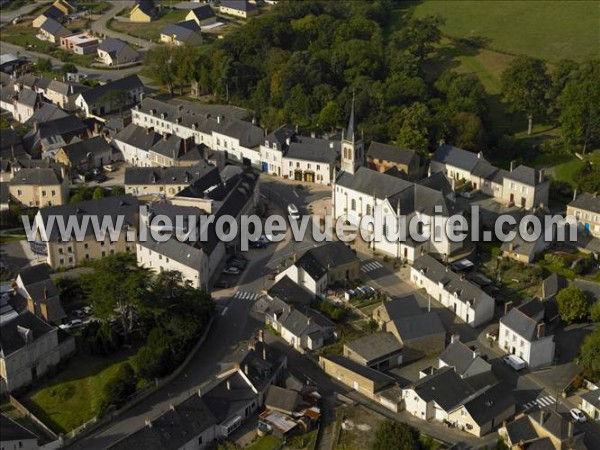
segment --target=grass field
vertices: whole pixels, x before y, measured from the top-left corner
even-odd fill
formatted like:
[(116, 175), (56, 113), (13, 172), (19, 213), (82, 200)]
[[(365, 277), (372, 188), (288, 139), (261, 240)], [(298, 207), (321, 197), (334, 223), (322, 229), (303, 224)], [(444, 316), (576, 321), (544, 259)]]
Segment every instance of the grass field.
[(102, 394), (102, 389), (104, 385), (115, 373), (120, 363), (126, 361), (134, 354), (136, 350), (120, 351), (106, 358), (96, 357), (83, 354), (78, 355), (70, 362), (68, 367), (53, 378), (45, 385), (31, 392), (24, 398), (20, 400), (39, 418), (56, 433), (65, 433), (79, 426), (94, 417), (95, 413), (94, 409)]
[(577, 186), (577, 181), (574, 176), (582, 169), (586, 166), (586, 162), (582, 161), (578, 159), (572, 159), (572, 160), (558, 165), (553, 168), (553, 172), (552, 176), (554, 180), (568, 183), (574, 186)]
[(444, 33), (454, 38), (480, 40), (486, 48), (513, 54), (525, 54), (545, 59), (551, 62), (564, 58), (579, 60), (600, 56), (600, 46), (591, 44), (598, 41), (600, 26), (600, 3), (585, 1), (527, 1), (523, 0), (503, 1), (461, 1), (448, 0), (421, 2), (414, 7), (414, 16), (440, 15), (447, 20), (443, 28)]
[(171, 23), (176, 23), (184, 20), (189, 11), (183, 10), (171, 10), (163, 15), (157, 20), (147, 23), (135, 23), (124, 21), (113, 20), (109, 23), (109, 27), (114, 30), (140, 38), (157, 42), (160, 38), (161, 31), (166, 24)]

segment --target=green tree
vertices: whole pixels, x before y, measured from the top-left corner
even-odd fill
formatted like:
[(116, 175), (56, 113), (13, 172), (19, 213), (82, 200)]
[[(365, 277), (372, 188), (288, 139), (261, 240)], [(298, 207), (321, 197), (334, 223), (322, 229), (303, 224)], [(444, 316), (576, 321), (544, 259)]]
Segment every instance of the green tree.
[(127, 105), (128, 101), (127, 92), (120, 90), (110, 90), (103, 94), (100, 100), (104, 103), (109, 105), (110, 110), (118, 110), (120, 116), (122, 116), (124, 107)]
[(556, 298), (557, 299), (558, 311), (562, 320), (569, 323), (578, 320), (582, 319), (587, 316), (589, 307), (588, 306), (588, 301), (586, 295), (583, 290), (575, 286), (569, 286), (559, 292)]
[(400, 47), (407, 50), (422, 62), (433, 50), (435, 45), (440, 42), (442, 35), (441, 27), (445, 22), (440, 16), (429, 16), (422, 19), (412, 19), (407, 26), (402, 28), (395, 37), (396, 44)]
[(36, 64), (36, 70), (39, 72), (51, 72), (53, 68), (52, 61), (48, 58), (39, 58)]
[(472, 151), (479, 151), (482, 147), (484, 143), (484, 128), (481, 120), (477, 115), (466, 112), (460, 112), (454, 116), (451, 122), (454, 136), (453, 145)]
[(137, 267), (135, 256), (128, 254), (115, 254), (88, 263), (94, 270), (82, 277), (84, 289), (97, 317), (108, 320), (117, 310), (125, 335), (125, 341), (128, 342), (128, 336), (133, 326), (132, 307), (144, 308), (150, 282), (150, 276), (147, 269)]
[(137, 381), (135, 372), (133, 368), (129, 363), (125, 362), (120, 365), (115, 373), (106, 383), (103, 387), (102, 395), (98, 413), (103, 414), (109, 406), (114, 405), (116, 408), (122, 406), (125, 402), (136, 390), (136, 385)]
[(103, 188), (99, 187), (97, 187), (93, 192), (92, 199), (97, 200), (95, 199), (100, 199), (105, 197), (105, 192)]
[(532, 131), (534, 117), (543, 113), (547, 105), (546, 97), (550, 84), (545, 62), (542, 60), (526, 56), (520, 56), (511, 62), (502, 74), (501, 79), (503, 96), (512, 110), (524, 113), (527, 117), (528, 121), (528, 136)]
[(149, 50), (146, 55), (145, 64), (153, 75), (157, 77), (158, 81), (167, 88), (170, 95), (173, 96), (175, 79), (176, 79), (175, 72), (176, 62), (173, 57), (172, 52), (172, 47), (167, 45), (159, 45)]
[(597, 326), (594, 332), (585, 337), (581, 346), (579, 362), (584, 368), (592, 372), (594, 378), (596, 379), (600, 378), (600, 326)]
[(430, 119), (429, 110), (425, 104), (417, 102), (408, 107), (403, 109), (400, 114), (402, 124), (397, 137), (397, 141), (399, 145), (404, 146), (410, 149), (422, 152), (428, 151), (429, 137), (429, 132), (427, 126)]
[(319, 115), (319, 125), (323, 127), (328, 127), (333, 129), (338, 126), (343, 122), (344, 115), (341, 107), (339, 103), (334, 100), (330, 101), (324, 106)]
[(375, 433), (375, 439), (372, 448), (375, 450), (419, 450), (419, 431), (404, 423), (389, 421), (391, 420), (387, 420), (382, 422)]
[(76, 203), (84, 201), (85, 199), (82, 193), (77, 192), (70, 197), (69, 202), (70, 203)]
[(585, 154), (589, 146), (600, 143), (600, 69), (596, 74), (582, 80), (572, 80), (567, 83), (559, 99), (560, 114), (559, 119), (564, 138), (571, 144), (582, 145), (582, 150)]
[(111, 191), (111, 195), (114, 196), (124, 195), (125, 194), (125, 190), (123, 186), (117, 185), (119, 186), (114, 186)]
[(72, 63), (65, 63), (61, 68), (61, 73), (65, 74), (66, 75), (68, 73), (77, 73), (78, 71), (78, 69), (76, 65)]
[(590, 307), (589, 314), (590, 320), (594, 322), (600, 322), (600, 300), (598, 300)]

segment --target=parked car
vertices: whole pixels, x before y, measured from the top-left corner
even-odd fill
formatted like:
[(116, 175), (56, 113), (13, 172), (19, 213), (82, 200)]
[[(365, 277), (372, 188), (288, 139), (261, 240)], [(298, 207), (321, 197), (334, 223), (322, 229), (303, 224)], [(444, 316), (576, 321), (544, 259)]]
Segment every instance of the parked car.
[(86, 306), (83, 308), (83, 312), (87, 315), (91, 315), (93, 311), (93, 307), (91, 306)]
[(84, 324), (83, 323), (81, 319), (72, 319), (72, 320), (66, 323), (59, 326), (60, 329), (65, 330), (69, 330), (80, 327)]
[(224, 280), (221, 279), (216, 282), (214, 286), (218, 288), (222, 288), (225, 289), (229, 287), (230, 285), (228, 281)]
[(224, 274), (233, 275), (237, 275), (240, 273), (240, 269), (236, 268), (238, 267), (234, 267), (228, 266), (230, 267), (226, 267), (223, 271)]
[(570, 414), (573, 419), (574, 420), (578, 422), (585, 422), (587, 421), (587, 417), (585, 415), (581, 410), (577, 408), (574, 408), (570, 410)]
[(246, 268), (248, 262), (241, 260), (232, 259), (228, 261), (228, 265), (231, 267), (233, 267), (243, 270)]
[(73, 317), (75, 317), (79, 319), (83, 318), (85, 315), (85, 314), (82, 310), (76, 309), (77, 310), (73, 310), (72, 313)]
[(527, 364), (524, 360), (515, 355), (511, 354), (510, 354), (503, 357), (503, 361), (508, 365), (514, 369), (514, 370), (519, 371), (525, 368)]
[(287, 208), (288, 208), (288, 213), (291, 218), (295, 220), (301, 219), (300, 218), (300, 216), (299, 211), (296, 205), (292, 204), (289, 204)]
[(106, 175), (101, 173), (102, 174), (98, 174), (100, 175), (95, 176), (95, 181), (99, 183), (101, 183), (107, 180), (109, 178)]
[(107, 165), (103, 166), (103, 169), (108, 172), (112, 172), (116, 170), (117, 169), (113, 166), (109, 164), (110, 165)]

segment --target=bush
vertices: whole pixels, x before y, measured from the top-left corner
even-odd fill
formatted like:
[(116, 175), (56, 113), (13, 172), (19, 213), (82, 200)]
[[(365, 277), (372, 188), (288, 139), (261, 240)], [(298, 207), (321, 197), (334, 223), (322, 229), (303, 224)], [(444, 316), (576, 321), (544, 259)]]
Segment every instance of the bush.
[(105, 322), (92, 321), (83, 331), (82, 335), (85, 343), (87, 343), (92, 354), (105, 356), (111, 354), (119, 348), (121, 344), (121, 340), (117, 333)]
[(171, 366), (167, 348), (163, 347), (158, 348), (152, 347), (147, 345), (139, 349), (134, 358), (134, 362), (141, 377), (147, 380), (151, 380), (155, 378), (159, 378), (168, 373)]
[(419, 431), (404, 423), (390, 421), (390, 420), (381, 423), (381, 424), (375, 433), (375, 440), (373, 446), (373, 450), (419, 450)]
[(588, 306), (588, 301), (585, 293), (579, 288), (575, 286), (569, 286), (559, 292), (556, 298), (557, 300), (559, 314), (562, 320), (566, 322), (570, 322), (582, 319), (587, 316), (589, 307)]
[(122, 406), (125, 402), (136, 390), (137, 381), (134, 369), (129, 363), (125, 362), (119, 366), (115, 375), (107, 381), (103, 388), (101, 399), (97, 407), (100, 415), (104, 414), (111, 405), (118, 407)]

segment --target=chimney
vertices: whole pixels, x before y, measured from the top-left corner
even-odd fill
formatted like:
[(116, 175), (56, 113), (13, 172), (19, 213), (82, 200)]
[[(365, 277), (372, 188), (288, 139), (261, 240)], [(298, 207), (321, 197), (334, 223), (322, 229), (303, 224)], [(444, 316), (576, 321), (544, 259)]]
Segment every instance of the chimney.
[(481, 159), (483, 155), (482, 151), (478, 152), (477, 155), (478, 159)]
[(247, 375), (249, 375), (249, 369), (248, 364), (245, 364), (244, 369), (244, 373)]
[(514, 170), (516, 162), (517, 161), (513, 160), (510, 163), (510, 172), (512, 172)]
[(263, 356), (263, 360), (267, 361), (267, 352), (266, 347), (263, 347), (262, 356)]
[(575, 189), (574, 192), (573, 197), (573, 201), (575, 201), (577, 197), (577, 189)]
[(220, 124), (221, 122), (221, 115), (217, 115), (217, 123)]
[(44, 300), (47, 300), (48, 298), (48, 290), (47, 286), (44, 287), (43, 296)]
[(150, 427), (148, 428), (152, 428), (152, 424), (151, 420), (147, 417), (145, 419), (145, 426)]
[(231, 390), (231, 384), (230, 380), (227, 380), (226, 382), (226, 386), (227, 390)]
[(168, 138), (168, 136), (166, 132), (163, 132), (163, 136), (162, 137), (165, 142)]
[(457, 332), (456, 332), (451, 335), (451, 343), (460, 342), (460, 334)]
[(544, 337), (545, 335), (545, 323), (542, 322), (537, 325), (537, 338), (540, 339)]
[(150, 128), (146, 128), (146, 135), (149, 135), (150, 133)]
[(512, 301), (509, 301), (505, 303), (504, 313), (505, 315), (512, 309), (513, 303)]
[(264, 342), (264, 330), (260, 329), (258, 333), (258, 338), (259, 342)]
[(539, 171), (539, 183), (542, 183), (544, 180), (544, 171), (545, 170), (541, 169)]
[(573, 437), (573, 422), (572, 420), (568, 420), (568, 437), (571, 438)]
[(448, 271), (449, 273), (450, 269), (449, 264), (448, 266), (447, 264), (445, 268), (447, 273)]
[(172, 403), (170, 403), (169, 408), (171, 411), (175, 411), (175, 405)]
[(197, 392), (198, 396), (198, 397), (202, 397), (202, 392), (201, 388), (198, 388)]

